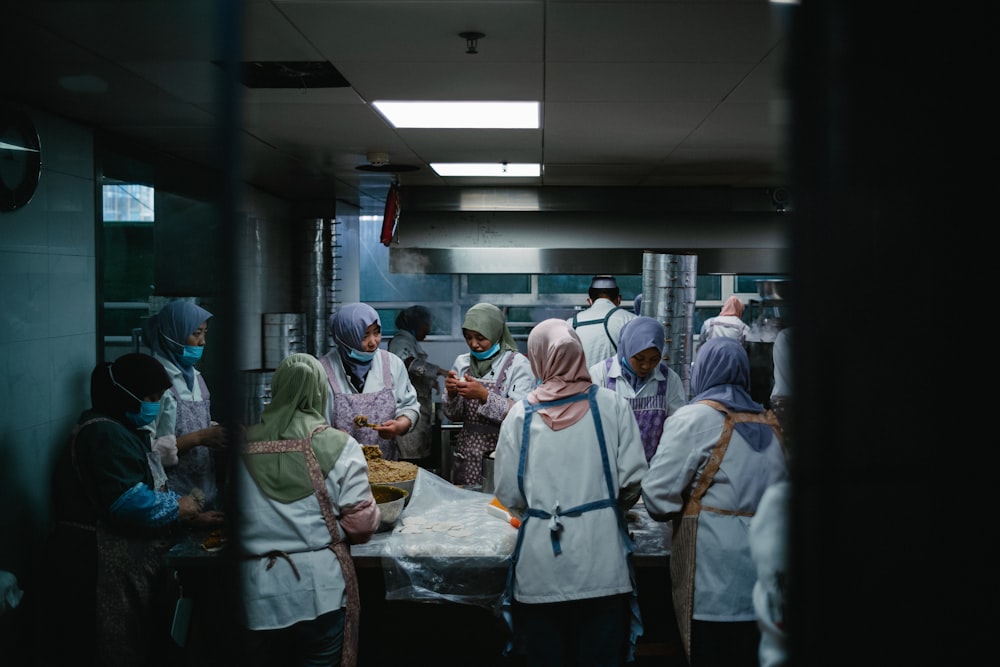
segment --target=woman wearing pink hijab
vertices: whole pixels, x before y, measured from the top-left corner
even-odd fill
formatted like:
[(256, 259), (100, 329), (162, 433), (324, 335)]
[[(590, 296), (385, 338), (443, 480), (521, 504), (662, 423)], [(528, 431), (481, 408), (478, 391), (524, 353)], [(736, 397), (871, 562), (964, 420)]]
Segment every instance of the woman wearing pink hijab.
[(714, 337), (727, 337), (736, 339), (741, 343), (745, 342), (750, 327), (743, 321), (742, 316), (745, 307), (742, 301), (736, 296), (730, 296), (724, 303), (719, 315), (706, 319), (701, 328), (698, 343), (698, 349), (708, 340)]
[(521, 517), (520, 533), (512, 558), (504, 601), (504, 617), (524, 643), (526, 665), (617, 665), (625, 663), (641, 630), (630, 551), (633, 547), (623, 514), (636, 502), (647, 467), (639, 429), (629, 403), (612, 391), (593, 384), (586, 366), (582, 343), (570, 324), (560, 319), (548, 319), (535, 326), (528, 338), (527, 347), (531, 368), (540, 383), (525, 399), (514, 404), (501, 424), (494, 469), (496, 499)]

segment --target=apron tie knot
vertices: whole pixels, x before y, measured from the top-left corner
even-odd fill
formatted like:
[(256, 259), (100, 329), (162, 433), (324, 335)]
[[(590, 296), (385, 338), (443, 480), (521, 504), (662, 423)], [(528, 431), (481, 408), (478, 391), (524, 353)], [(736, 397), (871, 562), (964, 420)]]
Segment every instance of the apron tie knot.
[(560, 534), (563, 529), (563, 525), (560, 516), (560, 504), (556, 502), (550, 514), (549, 525), (550, 537), (554, 554), (557, 555), (561, 554)]

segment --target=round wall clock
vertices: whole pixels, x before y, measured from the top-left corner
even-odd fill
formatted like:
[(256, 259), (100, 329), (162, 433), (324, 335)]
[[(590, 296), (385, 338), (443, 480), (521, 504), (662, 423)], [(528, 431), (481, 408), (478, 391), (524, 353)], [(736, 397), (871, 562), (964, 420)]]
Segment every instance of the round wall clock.
[(0, 104), (0, 212), (12, 211), (26, 205), (31, 199), (38, 185), (41, 163), (41, 150), (39, 138), (33, 121), (23, 110), (10, 105)]

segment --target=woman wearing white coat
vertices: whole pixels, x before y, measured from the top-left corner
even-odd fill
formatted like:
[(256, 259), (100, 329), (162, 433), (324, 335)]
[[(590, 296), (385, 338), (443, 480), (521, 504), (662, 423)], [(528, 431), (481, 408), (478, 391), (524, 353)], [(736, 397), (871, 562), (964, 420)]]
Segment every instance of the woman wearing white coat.
[(625, 523), (624, 513), (637, 501), (646, 465), (636, 420), (627, 402), (609, 390), (593, 385), (585, 365), (582, 345), (576, 332), (562, 319), (548, 319), (535, 326), (528, 338), (528, 353), (533, 371), (542, 383), (523, 400), (515, 403), (502, 423), (494, 467), (496, 499), (522, 517), (504, 598), (505, 614), (519, 637), (523, 638), (528, 667), (568, 665), (611, 666), (624, 665), (641, 630), (631, 558), (632, 544)]
[(691, 666), (757, 667), (759, 637), (752, 597), (756, 574), (748, 539), (749, 524), (767, 487), (787, 477), (786, 461), (775, 416), (749, 397), (749, 359), (742, 345), (736, 339), (721, 337), (708, 340), (696, 356), (692, 376), (693, 400), (667, 420), (658, 450), (651, 461), (641, 494), (650, 517), (660, 521), (674, 520), (670, 562), (673, 604)]

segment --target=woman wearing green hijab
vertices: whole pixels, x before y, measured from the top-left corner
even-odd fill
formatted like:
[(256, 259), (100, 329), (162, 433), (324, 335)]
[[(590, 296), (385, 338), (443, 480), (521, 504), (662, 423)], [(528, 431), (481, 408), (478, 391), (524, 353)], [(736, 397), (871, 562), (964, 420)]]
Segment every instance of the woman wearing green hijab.
[(451, 478), (452, 482), (459, 485), (481, 485), (483, 457), (495, 450), (501, 423), (512, 405), (526, 397), (535, 385), (534, 378), (528, 358), (520, 353), (507, 325), (503, 312), (493, 304), (481, 303), (473, 306), (467, 311), (462, 327), (464, 338), (471, 352), (458, 355), (445, 381), (446, 392), (442, 409), (449, 420), (462, 423), (463, 427), (456, 440)]
[(380, 514), (369, 485), (367, 463), (360, 444), (353, 437), (329, 426), (324, 415), (328, 396), (325, 371), (319, 361), (310, 354), (292, 354), (281, 362), (272, 377), (272, 400), (263, 410), (260, 423), (249, 429), (237, 477), (241, 510), (239, 563), (246, 627), (251, 631), (253, 656), (265, 656), (277, 646), (293, 646), (300, 655), (270, 655), (271, 659), (292, 664), (355, 665), (358, 634), (358, 586), (348, 544), (366, 543), (379, 526)]

